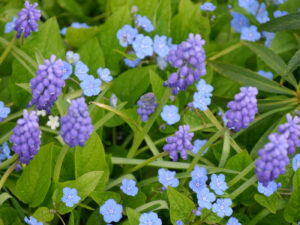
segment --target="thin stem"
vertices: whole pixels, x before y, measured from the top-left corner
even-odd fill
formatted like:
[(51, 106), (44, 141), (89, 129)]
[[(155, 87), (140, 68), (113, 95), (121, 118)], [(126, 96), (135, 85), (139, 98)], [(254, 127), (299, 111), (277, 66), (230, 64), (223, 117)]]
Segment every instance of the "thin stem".
[(10, 131), (0, 138), (0, 144), (1, 144), (8, 140), (11, 135), (13, 134), (13, 130)]
[(19, 163), (19, 160), (17, 161), (9, 167), (5, 173), (3, 175), (0, 181), (0, 190), (1, 190), (6, 181), (10, 174), (14, 171), (16, 167)]
[(250, 164), (242, 171), (235, 177), (230, 181), (228, 183), (228, 187), (230, 187), (237, 183), (239, 181), (251, 171), (255, 166), (255, 162), (253, 162)]
[(127, 148), (125, 147), (129, 144), (133, 137), (133, 133), (130, 133), (127, 137), (122, 144), (122, 147)]
[(66, 224), (63, 219), (58, 212), (55, 212), (55, 213), (61, 221), (63, 225), (67, 225)]
[(196, 113), (200, 119), (201, 119), (204, 126), (205, 128), (206, 126), (207, 125), (205, 120), (199, 111), (199, 109), (194, 110), (196, 111)]
[(256, 182), (257, 180), (257, 176), (255, 175), (253, 176), (247, 181), (240, 186), (233, 192), (230, 194), (230, 198), (233, 200), (240, 194), (250, 186)]
[(56, 163), (54, 170), (53, 179), (54, 182), (58, 182), (59, 181), (59, 177), (63, 161), (66, 154), (69, 148), (69, 147), (66, 143), (62, 148), (58, 157)]
[(16, 154), (14, 154), (14, 155), (5, 161), (0, 164), (0, 169), (3, 169), (7, 167), (17, 160), (18, 159), (18, 155)]
[(224, 167), (229, 155), (230, 151), (230, 134), (228, 129), (226, 129), (224, 135), (224, 140), (222, 152), (221, 159), (219, 163), (219, 166), (217, 167)]
[(238, 43), (233, 45), (227, 48), (213, 56), (209, 58), (210, 61), (215, 60), (218, 58), (219, 58), (229, 53), (242, 46), (242, 43), (240, 42)]
[(53, 130), (49, 128), (42, 126), (40, 126), (40, 130), (45, 131), (43, 132), (51, 133), (57, 135), (59, 135), (59, 132), (55, 130)]
[(1, 126), (2, 125), (10, 121), (23, 115), (23, 109), (19, 111), (10, 115), (5, 119), (1, 122)]
[(2, 54), (0, 58), (0, 66), (10, 51), (16, 41), (16, 35), (9, 44), (5, 50)]

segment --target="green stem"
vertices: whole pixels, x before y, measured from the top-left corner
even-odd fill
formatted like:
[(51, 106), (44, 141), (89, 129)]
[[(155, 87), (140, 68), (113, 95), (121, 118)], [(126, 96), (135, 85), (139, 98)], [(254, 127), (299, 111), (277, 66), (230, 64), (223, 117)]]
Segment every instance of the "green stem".
[(41, 128), (39, 129), (45, 132), (50, 133), (57, 135), (59, 135), (59, 132), (55, 130), (53, 130), (49, 128), (42, 126), (38, 127)]
[(248, 225), (255, 225), (261, 220), (271, 213), (269, 210), (265, 209), (264, 209), (259, 212), (261, 213), (259, 213), (252, 219)]
[(224, 140), (222, 152), (221, 159), (219, 163), (219, 166), (217, 167), (224, 167), (225, 164), (228, 158), (230, 151), (230, 134), (228, 129), (226, 129), (224, 135)]
[(0, 66), (4, 60), (12, 48), (13, 46), (16, 41), (16, 35), (9, 44), (5, 50), (2, 54), (0, 58)]
[(19, 111), (10, 115), (4, 120), (1, 122), (1, 126), (2, 125), (10, 121), (19, 117), (23, 115), (23, 109)]
[(14, 155), (5, 161), (0, 164), (0, 169), (3, 169), (7, 167), (17, 160), (18, 159), (18, 155), (16, 154), (14, 154)]
[(59, 181), (59, 177), (63, 161), (66, 154), (69, 148), (69, 147), (66, 143), (62, 148), (57, 159), (56, 164), (54, 169), (53, 180), (54, 182), (58, 182)]
[(63, 219), (58, 212), (55, 212), (55, 213), (61, 221), (63, 225), (67, 225), (66, 224)]
[(255, 162), (252, 162), (252, 163), (248, 165), (245, 169), (238, 174), (238, 175), (228, 182), (228, 187), (230, 187), (237, 183), (238, 182), (250, 172), (255, 166)]
[(11, 165), (3, 175), (0, 181), (0, 190), (1, 190), (6, 181), (10, 174), (14, 171), (16, 167), (19, 163), (19, 161), (16, 161), (15, 163)]
[(230, 198), (233, 200), (240, 194), (250, 186), (256, 182), (257, 180), (257, 176), (255, 175), (253, 176), (248, 180), (236, 189), (235, 190), (235, 191), (230, 194)]
[(122, 144), (122, 147), (127, 148), (125, 147), (129, 144), (133, 137), (133, 133), (131, 132), (126, 138)]
[(233, 45), (225, 49), (213, 56), (209, 58), (210, 61), (215, 60), (218, 58), (219, 58), (229, 53), (242, 46), (242, 43), (240, 42), (238, 43)]
[(11, 135), (13, 134), (13, 130), (10, 131), (5, 134), (3, 134), (5, 135), (1, 137), (0, 140), (0, 144), (1, 144), (8, 140)]

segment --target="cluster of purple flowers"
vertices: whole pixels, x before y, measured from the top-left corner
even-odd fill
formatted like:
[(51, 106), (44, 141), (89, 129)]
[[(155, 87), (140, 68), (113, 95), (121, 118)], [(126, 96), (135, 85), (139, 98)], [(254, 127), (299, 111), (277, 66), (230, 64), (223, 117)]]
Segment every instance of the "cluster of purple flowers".
[(199, 80), (201, 76), (206, 74), (205, 61), (206, 57), (205, 52), (203, 46), (206, 42), (200, 38), (202, 37), (198, 34), (194, 35), (195, 34), (189, 34), (189, 38), (185, 41), (178, 45), (177, 49), (171, 49), (167, 56), (167, 60), (173, 67), (178, 68), (178, 71), (171, 74), (168, 79), (164, 84), (165, 87), (169, 87), (173, 89), (173, 94), (176, 95), (181, 90), (186, 90), (187, 86), (188, 86)]
[(242, 91), (234, 96), (234, 100), (229, 102), (227, 106), (229, 109), (225, 114), (226, 119), (228, 120), (227, 125), (228, 129), (229, 128), (235, 129), (237, 131), (238, 131), (242, 128), (246, 128), (249, 124), (251, 122), (255, 119), (255, 116), (258, 111), (257, 107), (257, 103), (256, 96), (258, 92), (257, 88), (253, 87), (244, 87), (240, 88), (240, 91)]
[(37, 105), (37, 110), (45, 110), (50, 115), (53, 104), (61, 93), (62, 89), (65, 85), (65, 83), (62, 77), (63, 75), (63, 61), (60, 59), (56, 61), (56, 56), (52, 55), (49, 60), (45, 60), (45, 65), (39, 65), (37, 72), (36, 71), (37, 76), (30, 80), (30, 87), (32, 91), (32, 100), (28, 104), (28, 108), (32, 105)]
[(61, 117), (61, 125), (60, 134), (62, 137), (65, 143), (67, 143), (70, 147), (74, 147), (78, 145), (82, 147), (85, 145), (85, 141), (89, 138), (93, 130), (93, 127), (91, 123), (91, 118), (90, 118), (87, 106), (83, 97), (71, 101), (70, 107), (69, 107), (67, 115)]
[(29, 162), (37, 153), (39, 149), (41, 143), (40, 138), (40, 131), (38, 121), (39, 120), (37, 115), (35, 111), (30, 112), (29, 114), (27, 110), (23, 110), (23, 118), (18, 119), (16, 127), (13, 130), (13, 134), (11, 135), (9, 140), (13, 143), (12, 149), (15, 153), (19, 155), (20, 159), (20, 162), (25, 164), (29, 164)]
[(141, 116), (143, 122), (145, 122), (149, 119), (149, 115), (153, 113), (154, 112), (157, 105), (155, 95), (151, 92), (150, 92), (146, 94), (142, 96), (141, 96), (137, 103), (137, 105), (140, 107), (137, 109), (137, 113)]

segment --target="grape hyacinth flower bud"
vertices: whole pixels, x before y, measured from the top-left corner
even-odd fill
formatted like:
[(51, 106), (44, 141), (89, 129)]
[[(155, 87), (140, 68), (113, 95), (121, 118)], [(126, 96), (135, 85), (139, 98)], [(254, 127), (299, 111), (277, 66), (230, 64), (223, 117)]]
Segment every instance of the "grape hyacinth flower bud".
[(278, 132), (282, 134), (286, 133), (288, 136), (288, 153), (290, 154), (294, 154), (295, 150), (295, 148), (300, 146), (300, 117), (296, 116), (293, 119), (292, 116), (290, 114), (286, 114), (287, 122), (288, 123), (282, 124), (278, 127)]
[(289, 146), (286, 134), (280, 135), (278, 133), (274, 133), (269, 135), (270, 142), (266, 144), (263, 148), (258, 151), (258, 155), (261, 157), (255, 163), (256, 168), (255, 171), (258, 177), (258, 181), (262, 183), (265, 186), (267, 186), (269, 182), (275, 180), (280, 174), (284, 174), (286, 171), (286, 166), (289, 162), (288, 153), (288, 148)]
[(203, 46), (205, 41), (200, 38), (202, 37), (198, 34), (194, 35), (193, 33), (189, 34), (189, 38), (185, 41), (178, 45), (177, 49), (170, 49), (166, 59), (173, 67), (178, 68), (178, 71), (171, 74), (168, 79), (163, 86), (172, 88), (174, 95), (177, 95), (178, 91), (182, 90), (186, 90), (187, 86), (188, 86), (199, 80), (201, 76), (206, 74), (205, 61), (206, 57), (205, 52)]
[(229, 128), (235, 129), (235, 131), (239, 131), (242, 128), (247, 128), (247, 127), (255, 118), (255, 114), (258, 112), (257, 105), (256, 95), (258, 94), (258, 91), (256, 87), (241, 87), (240, 90), (242, 91), (234, 96), (234, 100), (229, 102), (227, 106), (229, 109), (225, 114), (226, 119), (228, 120), (227, 125), (228, 129)]
[(148, 93), (140, 97), (139, 102), (138, 100), (137, 105), (140, 107), (137, 109), (137, 113), (141, 116), (143, 122), (146, 122), (148, 119), (150, 114), (151, 114), (154, 112), (157, 105), (155, 95), (151, 92)]
[(187, 150), (192, 150), (193, 146), (191, 142), (194, 135), (193, 131), (189, 133), (189, 129), (190, 129), (189, 125), (182, 125), (184, 126), (179, 126), (179, 130), (175, 132), (175, 137), (171, 136), (167, 138), (167, 143), (169, 144), (165, 144), (163, 148), (164, 151), (169, 151), (170, 153), (170, 157), (173, 161), (177, 161), (178, 157), (177, 152), (180, 152), (180, 155), (182, 159), (186, 160), (187, 158)]
[(29, 164), (29, 161), (32, 160), (37, 153), (39, 149), (41, 143), (40, 138), (40, 131), (38, 121), (39, 121), (38, 116), (37, 116), (35, 111), (30, 112), (30, 115), (27, 110), (23, 110), (23, 118), (18, 119), (16, 127), (13, 129), (13, 133), (10, 138), (9, 140), (13, 143), (12, 149), (15, 153), (19, 155), (20, 159), (20, 162), (25, 164)]
[(24, 34), (25, 39), (28, 35), (29, 36), (32, 31), (37, 31), (38, 29), (38, 25), (37, 21), (39, 21), (41, 16), (41, 11), (35, 8), (39, 5), (37, 3), (31, 4), (30, 5), (29, 1), (26, 1), (24, 5), (25, 7), (18, 13), (18, 17), (16, 21), (15, 22), (15, 26), (14, 28), (17, 32), (17, 38), (20, 38), (22, 31)]
[(65, 143), (67, 143), (70, 147), (74, 147), (78, 145), (82, 147), (85, 145), (85, 142), (90, 136), (93, 131), (93, 127), (91, 123), (91, 119), (88, 110), (87, 106), (83, 97), (79, 98), (71, 101), (71, 104), (69, 108), (66, 116), (61, 117), (61, 125), (60, 134), (62, 137)]
[(56, 60), (56, 56), (52, 55), (49, 60), (45, 60), (45, 64), (39, 66), (37, 72), (36, 71), (37, 76), (30, 80), (30, 87), (32, 91), (32, 100), (28, 103), (28, 107), (33, 105), (37, 105), (37, 110), (45, 110), (49, 114), (51, 113), (51, 109), (54, 103), (58, 97), (61, 93), (62, 89), (65, 85), (65, 81), (63, 79), (63, 72), (64, 64), (61, 59)]

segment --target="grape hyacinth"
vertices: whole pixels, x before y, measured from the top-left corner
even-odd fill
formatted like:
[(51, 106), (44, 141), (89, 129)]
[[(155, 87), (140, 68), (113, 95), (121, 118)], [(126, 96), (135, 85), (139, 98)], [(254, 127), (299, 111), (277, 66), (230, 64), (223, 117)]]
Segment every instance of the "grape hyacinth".
[(280, 174), (284, 174), (286, 171), (286, 166), (289, 162), (288, 153), (288, 148), (289, 146), (286, 134), (280, 135), (278, 133), (274, 133), (269, 135), (270, 142), (266, 144), (263, 148), (258, 151), (258, 155), (261, 157), (255, 163), (256, 168), (255, 171), (258, 177), (258, 181), (262, 183), (265, 186), (267, 186), (269, 182), (275, 180)]
[(64, 64), (61, 59), (56, 60), (56, 56), (52, 55), (49, 60), (45, 60), (45, 62), (43, 65), (39, 65), (37, 72), (36, 71), (37, 76), (31, 79), (30, 83), (30, 87), (32, 91), (32, 100), (28, 103), (28, 107), (33, 105), (37, 105), (37, 110), (45, 110), (49, 114), (51, 113), (51, 109), (54, 103), (58, 97), (61, 93), (62, 89), (65, 85), (65, 81), (63, 79), (63, 73)]
[(189, 34), (189, 38), (185, 41), (178, 45), (177, 49), (170, 49), (170, 50), (167, 56), (167, 60), (173, 67), (178, 68), (178, 71), (171, 74), (168, 79), (163, 86), (172, 88), (174, 95), (177, 95), (178, 91), (182, 90), (186, 90), (187, 86), (188, 86), (199, 80), (201, 76), (206, 74), (206, 70), (204, 62), (206, 58), (205, 52), (203, 46), (206, 42), (200, 38), (202, 37), (198, 34), (194, 35), (193, 33)]
[(65, 143), (67, 143), (70, 147), (74, 147), (78, 145), (82, 147), (85, 145), (85, 141), (88, 140), (88, 139), (93, 131), (93, 127), (91, 123), (91, 119), (88, 110), (87, 106), (83, 97), (73, 100), (72, 101), (66, 116), (62, 116), (61, 119), (61, 125), (60, 134), (62, 137)]
[(37, 116), (35, 111), (30, 112), (29, 114), (27, 110), (23, 110), (23, 118), (18, 119), (16, 127), (13, 129), (13, 133), (10, 138), (9, 140), (13, 143), (12, 149), (15, 153), (19, 155), (20, 159), (20, 162), (25, 164), (29, 164), (29, 161), (32, 160), (37, 153), (39, 149), (41, 143), (40, 138), (40, 131), (38, 122), (39, 120), (38, 116)]
[(169, 151), (170, 153), (170, 157), (173, 161), (177, 161), (178, 157), (177, 152), (179, 152), (182, 159), (186, 160), (187, 158), (187, 150), (192, 150), (193, 146), (191, 142), (194, 135), (193, 131), (189, 133), (189, 129), (190, 129), (189, 125), (182, 125), (184, 126), (179, 126), (179, 130), (175, 132), (175, 137), (171, 136), (167, 138), (167, 143), (169, 144), (165, 144), (163, 148), (164, 151)]
[(290, 114), (286, 114), (287, 122), (288, 123), (282, 124), (278, 127), (278, 132), (282, 134), (286, 133), (288, 136), (288, 140), (287, 138), (288, 144), (288, 153), (290, 154), (294, 154), (295, 150), (295, 148), (300, 146), (300, 117), (296, 116), (293, 119), (292, 116)]
[(256, 95), (258, 94), (258, 91), (256, 87), (241, 87), (240, 90), (242, 91), (234, 96), (234, 100), (229, 102), (227, 106), (229, 109), (225, 114), (226, 119), (228, 120), (227, 125), (228, 129), (229, 128), (235, 129), (235, 131), (239, 131), (242, 128), (247, 128), (250, 122), (254, 121), (255, 115), (258, 112), (257, 105)]
[(35, 8), (39, 5), (37, 3), (31, 4), (30, 5), (29, 1), (26, 1), (24, 5), (26, 7), (19, 12), (18, 13), (18, 17), (16, 21), (15, 22), (15, 26), (14, 28), (17, 32), (17, 38), (20, 38), (23, 31), (25, 38), (30, 35), (31, 32), (33, 31), (37, 31), (38, 29), (38, 25), (37, 21), (39, 21), (41, 16), (41, 11)]
[(143, 122), (145, 122), (149, 119), (149, 115), (153, 113), (154, 112), (157, 105), (155, 95), (151, 92), (148, 93), (140, 97), (139, 102), (138, 100), (137, 105), (140, 107), (137, 109), (137, 113), (141, 116)]

